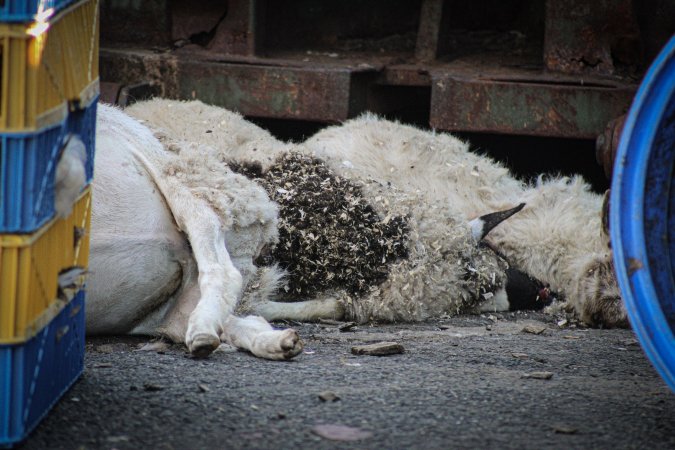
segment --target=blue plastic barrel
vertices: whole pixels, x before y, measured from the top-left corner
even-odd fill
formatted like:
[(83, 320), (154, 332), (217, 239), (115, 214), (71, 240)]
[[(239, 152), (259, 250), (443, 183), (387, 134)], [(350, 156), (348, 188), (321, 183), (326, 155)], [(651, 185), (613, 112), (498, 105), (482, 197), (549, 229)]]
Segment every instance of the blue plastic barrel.
[(673, 391), (675, 390), (675, 184), (673, 180), (675, 171), (675, 38), (673, 36), (652, 64), (640, 86), (626, 120), (615, 162), (611, 190), (610, 230), (616, 272), (631, 324), (643, 349), (656, 369)]

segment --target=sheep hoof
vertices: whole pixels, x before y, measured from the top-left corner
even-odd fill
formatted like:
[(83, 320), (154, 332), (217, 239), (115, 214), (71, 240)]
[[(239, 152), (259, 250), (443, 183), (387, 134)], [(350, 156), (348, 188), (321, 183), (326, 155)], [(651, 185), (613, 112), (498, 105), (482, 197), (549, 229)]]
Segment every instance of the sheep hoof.
[(301, 353), (304, 346), (297, 332), (291, 328), (284, 330), (273, 330), (260, 333), (256, 338), (251, 350), (254, 355), (267, 359), (276, 360), (289, 360)]
[(189, 346), (190, 351), (192, 356), (196, 358), (206, 358), (214, 351), (218, 348), (220, 344), (220, 340), (217, 336), (213, 336), (208, 334), (200, 334), (195, 336)]

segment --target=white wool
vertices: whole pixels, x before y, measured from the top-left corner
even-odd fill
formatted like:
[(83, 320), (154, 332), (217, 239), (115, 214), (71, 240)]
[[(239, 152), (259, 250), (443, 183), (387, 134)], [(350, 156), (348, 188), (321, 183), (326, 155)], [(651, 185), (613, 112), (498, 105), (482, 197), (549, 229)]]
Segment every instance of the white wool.
[[(383, 185), (372, 180), (361, 184), (365, 196), (385, 221), (388, 217), (405, 216), (408, 222), (408, 257), (392, 264), (387, 279), (358, 298), (353, 298), (344, 293), (334, 293), (333, 297), (343, 300), (347, 317), (358, 322), (376, 321), (399, 322), (418, 321), (447, 314), (456, 314), (469, 311), (486, 298), (482, 294), (497, 292), (504, 284), (506, 264), (490, 250), (477, 246), (466, 223), (448, 210), (430, 202), (419, 192), (413, 193), (402, 191), (391, 185)], [(324, 158), (331, 164), (332, 159)]]
[[(333, 293), (347, 304), (347, 312), (356, 320), (419, 320), (476, 306), (485, 289), (495, 290), (503, 285), (505, 265), (491, 252), (477, 248), (472, 242), (468, 219), (526, 202), (526, 207), (492, 231), (489, 237), (514, 265), (540, 280), (551, 284), (552, 289), (564, 295), (578, 315), (590, 322), (599, 310), (609, 322), (618, 322), (624, 317), (607, 247), (607, 238), (600, 233), (601, 200), (580, 177), (540, 179), (530, 186), (513, 177), (505, 167), (491, 159), (469, 151), (467, 144), (448, 134), (422, 130), (367, 114), (338, 126), (328, 127), (300, 145), (285, 144), (276, 140), (267, 132), (247, 122), (237, 114), (198, 102), (154, 101), (133, 105), (128, 112), (150, 126), (168, 151), (152, 162), (166, 175), (178, 178), (189, 186), (198, 197), (206, 199), (222, 218), (224, 226), (247, 223), (258, 218), (271, 224), (270, 208), (243, 210), (252, 199), (262, 202), (262, 197), (226, 169), (226, 161), (259, 162), (265, 168), (281, 154), (293, 149), (324, 159), (336, 173), (361, 184), (368, 200), (385, 219), (388, 215), (409, 215), (411, 225), (410, 258), (394, 265), (387, 280), (359, 299), (352, 299), (341, 293)], [(465, 279), (467, 271), (476, 275), (474, 279)], [(271, 242), (264, 238), (256, 242)]]
[(277, 210), (275, 204), (270, 201), (264, 189), (244, 176), (235, 173), (230, 170), (223, 154), (217, 149), (203, 145), (199, 145), (178, 141), (172, 141), (171, 146), (175, 150), (164, 159), (161, 171), (164, 177), (174, 177), (191, 190), (196, 197), (206, 200), (214, 209), (223, 220), (223, 227), (228, 228), (233, 226), (246, 227), (255, 224), (266, 224), (270, 222), (276, 227)]
[(145, 102), (136, 103), (126, 109), (125, 112), (153, 129), (155, 136), (170, 150), (177, 150), (176, 143), (183, 142), (218, 149), (221, 155), (231, 160), (245, 160), (259, 163), (266, 169), (283, 152), (287, 150), (288, 145), (279, 141), (265, 130), (245, 120), (240, 114), (205, 104), (199, 101), (182, 101), (162, 99), (153, 99)]
[(86, 170), (85, 166), (87, 158), (86, 149), (84, 144), (76, 135), (71, 135), (66, 143), (56, 167), (55, 176), (55, 210), (58, 217), (67, 217), (70, 213), (74, 204), (82, 190), (86, 184)]
[[(524, 187), (522, 183), (513, 178), (505, 167), (489, 158), (470, 152), (468, 144), (449, 134), (421, 130), (412, 126), (382, 119), (369, 113), (340, 125), (326, 128), (307, 140), (304, 146), (319, 158), (329, 158), (336, 161), (330, 166), (335, 170), (344, 173), (354, 173), (353, 177), (369, 177), (385, 184), (392, 183), (400, 189), (412, 192), (421, 192), (430, 202), (439, 204), (459, 212), (466, 218), (514, 206), (520, 203), (519, 194)], [(352, 169), (336, 162), (350, 161)]]
[[(186, 187), (196, 199), (204, 200), (216, 213), (225, 232), (228, 252), (236, 268), (240, 271), (245, 283), (255, 274), (256, 269), (252, 262), (260, 253), (264, 247), (274, 245), (278, 240), (277, 220), (278, 216), (277, 205), (269, 199), (264, 189), (254, 182), (241, 175), (234, 173), (228, 168), (223, 150), (229, 147), (211, 147), (202, 142), (192, 143), (164, 136), (161, 146), (153, 146), (149, 144), (157, 141), (148, 128), (139, 124), (136, 136), (136, 148), (143, 146), (143, 156), (152, 166), (152, 177), (162, 192), (167, 191), (165, 185), (177, 182)], [(114, 126), (116, 113), (122, 115), (121, 111), (103, 104), (102, 106), (106, 112), (106, 126)], [(165, 117), (160, 112), (172, 109), (157, 109), (157, 119)], [(123, 117), (118, 117), (119, 121), (124, 121)]]
[(522, 199), (528, 206), (491, 233), (491, 240), (511, 258), (517, 265), (530, 274), (550, 283), (553, 290), (566, 293), (571, 300), (579, 295), (574, 291), (573, 280), (584, 272), (576, 265), (587, 255), (602, 254), (609, 257), (607, 242), (602, 236), (601, 213), (602, 197), (591, 192), (588, 185), (580, 177), (568, 178), (555, 178), (545, 181), (540, 177), (535, 184), (522, 193)]
[[(424, 154), (416, 155), (418, 137), (413, 136), (404, 144), (401, 152), (362, 153), (363, 159), (349, 155), (355, 169), (350, 171), (339, 156), (339, 145), (324, 153), (310, 144), (295, 146), (280, 143), (263, 130), (252, 125), (233, 113), (197, 102), (171, 102), (164, 99), (134, 105), (128, 112), (146, 123), (164, 144), (180, 157), (180, 162), (168, 165), (168, 174), (179, 178), (207, 197), (219, 214), (227, 214), (213, 195), (227, 197), (226, 204), (232, 204), (230, 198), (241, 194), (237, 191), (223, 192), (199, 188), (206, 180), (214, 180), (215, 176), (205, 172), (221, 166), (228, 159), (244, 162), (260, 162), (267, 166), (281, 153), (292, 149), (315, 155), (328, 162), (333, 170), (361, 185), (366, 196), (383, 218), (395, 216), (408, 216), (410, 225), (409, 257), (393, 265), (386, 281), (358, 299), (351, 298), (344, 293), (333, 293), (345, 302), (347, 314), (354, 320), (405, 321), (421, 320), (447, 313), (455, 314), (472, 308), (483, 299), (481, 295), (501, 288), (505, 280), (505, 264), (491, 252), (477, 247), (465, 222), (455, 211), (442, 207), (443, 202), (429, 198), (426, 191), (434, 186), (387, 185), (393, 180), (408, 180), (412, 176), (388, 171), (395, 165), (433, 165), (450, 161), (459, 169), (458, 159), (465, 151), (466, 146), (450, 136), (443, 135), (447, 141), (441, 146), (428, 145)], [(356, 172), (363, 167), (365, 156), (370, 156), (368, 163), (373, 167), (368, 174), (380, 171), (387, 175), (375, 179)], [(338, 135), (355, 138), (348, 122)], [(383, 138), (394, 129), (384, 121)], [(384, 161), (381, 155), (390, 155), (394, 161)], [(378, 147), (381, 141), (375, 137), (370, 140)], [(451, 149), (439, 157), (438, 149)], [(377, 121), (373, 116), (367, 116), (365, 121)], [(503, 168), (497, 176), (507, 174)], [(479, 158), (475, 158), (474, 165), (480, 164)], [(475, 275), (466, 278), (467, 271)], [(410, 128), (412, 134), (420, 131)], [(367, 125), (365, 131), (374, 127)]]
[(244, 291), (240, 302), (237, 307), (236, 312), (240, 314), (247, 314), (251, 312), (251, 306), (254, 304), (259, 304), (267, 302), (276, 296), (278, 291), (284, 283), (284, 278), (287, 273), (276, 265), (267, 267), (259, 267), (251, 278)]
[[(602, 234), (601, 218), (602, 196), (593, 193), (581, 177), (541, 177), (530, 186), (516, 179), (500, 164), (487, 157), (470, 152), (467, 145), (449, 134), (425, 131), (367, 114), (343, 124), (322, 130), (304, 144), (307, 150), (331, 162), (331, 167), (339, 173), (350, 178), (370, 178), (420, 195), (430, 204), (445, 208), (458, 219), (470, 219), (483, 214), (512, 207), (525, 201), (526, 207), (493, 230), (488, 236), (516, 267), (543, 281), (551, 284), (551, 288), (564, 296), (577, 313), (589, 322), (587, 310), (612, 310), (612, 306), (598, 305), (612, 302), (621, 305), (618, 287), (611, 269), (611, 254), (608, 249), (608, 238)], [(622, 309), (606, 318), (608, 322), (621, 321)], [(598, 265), (610, 268), (593, 272), (602, 274), (600, 280), (589, 271)]]
[(233, 263), (242, 275), (245, 286), (257, 270), (253, 261), (266, 246), (274, 246), (278, 241), (278, 216), (277, 205), (271, 201), (262, 187), (245, 177), (230, 171), (223, 156), (218, 150), (203, 145), (199, 146), (182, 142), (172, 142), (173, 152), (163, 168), (163, 176), (177, 179), (190, 190), (195, 197), (205, 200), (221, 220), (221, 224), (224, 229), (227, 248)]

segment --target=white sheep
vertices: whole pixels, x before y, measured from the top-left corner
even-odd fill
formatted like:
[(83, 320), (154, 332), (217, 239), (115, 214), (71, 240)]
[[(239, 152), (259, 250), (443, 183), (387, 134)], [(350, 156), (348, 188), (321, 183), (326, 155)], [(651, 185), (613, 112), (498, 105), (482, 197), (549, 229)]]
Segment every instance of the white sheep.
[[(626, 320), (611, 269), (606, 237), (600, 234), (600, 199), (579, 179), (555, 179), (528, 186), (514, 179), (507, 170), (490, 159), (469, 152), (466, 145), (448, 134), (428, 132), (368, 115), (322, 131), (303, 144), (282, 143), (234, 113), (197, 102), (156, 100), (135, 105), (124, 112), (105, 105), (99, 106), (87, 311), (88, 333), (126, 333), (160, 335), (186, 344), (194, 355), (208, 355), (223, 340), (267, 359), (288, 359), (298, 354), (303, 346), (294, 330), (274, 330), (265, 319), (315, 320), (324, 317), (366, 320), (410, 321), (479, 308), (508, 309), (505, 297), (506, 262), (489, 248), (477, 245), (478, 215), (527, 203), (525, 208), (492, 232), (493, 243), (516, 265), (562, 292), (582, 319), (614, 325)], [(229, 170), (227, 162), (259, 162), (265, 170), (281, 155), (294, 150), (323, 159), (338, 174), (356, 182), (384, 220), (389, 215), (406, 215), (410, 220), (409, 257), (392, 264), (388, 278), (357, 299), (339, 290), (306, 301), (286, 303), (272, 301), (283, 274), (277, 267), (257, 268), (253, 262), (263, 249), (277, 243), (277, 207), (258, 184)], [(234, 311), (257, 314), (241, 318)]]
[[(126, 333), (163, 335), (177, 342), (185, 342), (193, 354), (204, 357), (225, 341), (261, 357), (272, 359), (289, 359), (301, 351), (302, 345), (295, 330), (275, 330), (261, 317), (238, 318), (233, 315), (248, 273), (252, 267), (251, 258), (261, 245), (274, 242), (276, 238), (276, 208), (259, 186), (242, 176), (217, 170), (217, 155), (202, 152), (199, 146), (187, 146), (179, 154), (163, 146), (147, 128), (116, 108), (100, 104), (97, 123), (97, 149), (91, 234), (90, 276), (87, 297), (87, 332), (92, 333)], [(196, 177), (206, 177), (203, 183), (195, 184)]]
[[(412, 127), (366, 115), (337, 127), (326, 128), (306, 142), (307, 149), (321, 158), (332, 161), (331, 166), (347, 177), (372, 178), (382, 183), (390, 182), (407, 191), (421, 192), (430, 204), (438, 204), (453, 211), (458, 217), (471, 218), (483, 213), (507, 208), (521, 202), (528, 204), (525, 208), (491, 232), (490, 239), (512, 264), (532, 276), (550, 284), (551, 289), (565, 296), (568, 305), (584, 322), (609, 326), (627, 325), (627, 317), (613, 270), (609, 239), (601, 224), (603, 197), (593, 193), (581, 177), (540, 178), (531, 186), (515, 179), (503, 166), (489, 158), (470, 152), (467, 144), (448, 134), (423, 131)], [(349, 161), (349, 168), (340, 162)]]
[[(470, 152), (467, 144), (448, 134), (431, 132), (368, 115), (323, 130), (302, 144), (295, 146), (278, 142), (265, 131), (253, 126), (234, 113), (198, 102), (154, 101), (134, 105), (128, 113), (146, 122), (159, 135), (172, 142), (199, 142), (220, 152), (224, 160), (257, 161), (265, 168), (282, 153), (294, 149), (322, 158), (337, 174), (361, 183), (363, 190), (382, 214), (406, 214), (414, 218), (412, 256), (394, 267), (389, 278), (369, 295), (356, 301), (339, 292), (319, 303), (295, 304), (258, 301), (252, 310), (268, 318), (313, 318), (328, 311), (337, 316), (343, 308), (348, 318), (359, 320), (416, 320), (462, 310), (485, 297), (496, 294), (484, 308), (505, 308), (499, 288), (504, 282), (503, 270), (493, 255), (472, 245), (465, 222), (481, 214), (509, 208), (522, 202), (528, 204), (524, 209), (491, 232), (490, 239), (512, 265), (545, 282), (567, 299), (566, 306), (588, 324), (627, 325), (626, 314), (614, 275), (608, 239), (601, 226), (602, 196), (592, 193), (581, 177), (538, 179), (532, 186), (515, 179), (505, 167), (489, 158)], [(464, 255), (464, 261), (480, 262), (481, 276), (495, 277), (490, 290), (484, 282), (481, 287), (455, 282), (464, 271), (459, 253)]]

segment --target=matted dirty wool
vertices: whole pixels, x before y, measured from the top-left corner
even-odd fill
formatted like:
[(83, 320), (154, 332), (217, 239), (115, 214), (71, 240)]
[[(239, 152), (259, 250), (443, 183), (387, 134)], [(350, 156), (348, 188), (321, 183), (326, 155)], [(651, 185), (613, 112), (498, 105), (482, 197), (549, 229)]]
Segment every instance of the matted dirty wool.
[(271, 199), (279, 204), (279, 242), (271, 254), (256, 263), (264, 265), (275, 263), (289, 272), (285, 289), (287, 298), (307, 298), (317, 293), (335, 288), (343, 289), (352, 294), (357, 295), (382, 282), (388, 276), (390, 263), (408, 255), (407, 244), (408, 225), (406, 218), (399, 216), (382, 220), (373, 208), (365, 199), (359, 187), (352, 182), (335, 174), (320, 160), (295, 151), (281, 156), (264, 174), (259, 166), (230, 163), (230, 168), (234, 171), (255, 179), (265, 188)]

